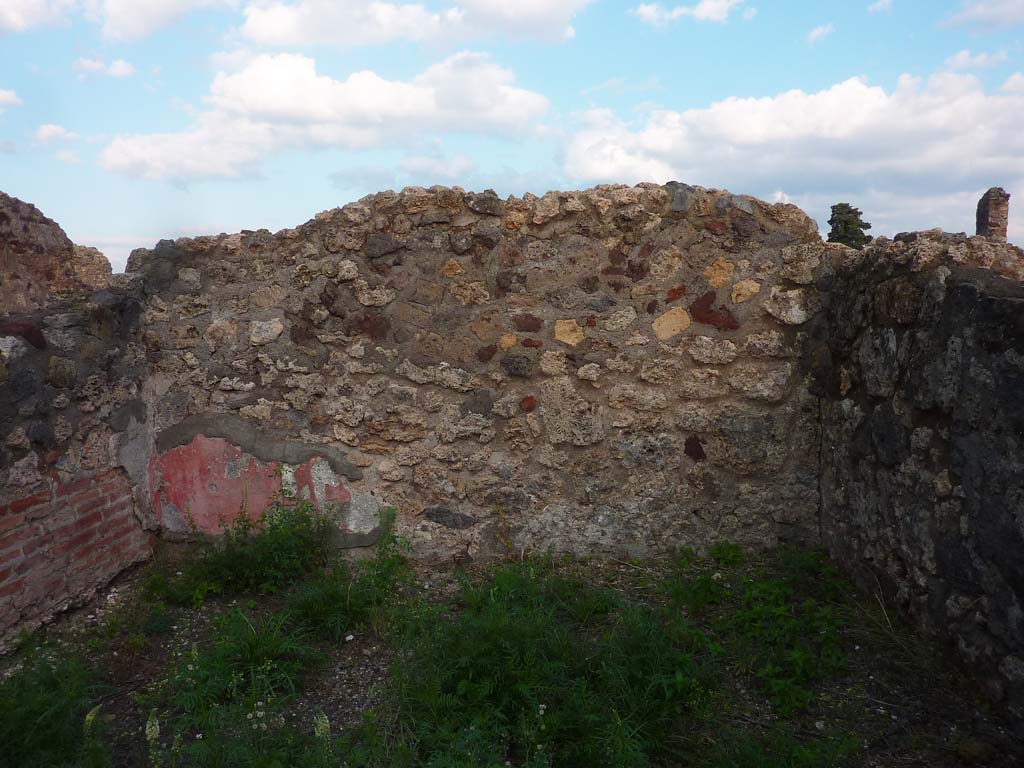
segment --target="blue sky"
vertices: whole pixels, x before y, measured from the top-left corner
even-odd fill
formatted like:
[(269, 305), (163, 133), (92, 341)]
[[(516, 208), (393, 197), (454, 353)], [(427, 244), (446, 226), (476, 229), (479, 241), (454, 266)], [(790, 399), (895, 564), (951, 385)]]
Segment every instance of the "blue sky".
[[(830, 204), (844, 199), (862, 208), (878, 235), (931, 227), (972, 231), (974, 201), (987, 186), (1000, 185), (1024, 199), (1024, 0), (688, 0), (654, 3), (589, 0), (442, 0), (358, 2), (351, 0), (0, 0), (0, 190), (37, 204), (79, 243), (98, 246), (120, 268), (130, 250), (164, 238), (263, 227), (277, 230), (379, 189), (438, 183), (510, 194), (585, 187), (598, 183), (678, 180), (798, 203), (824, 226)], [(1024, 205), (1012, 206), (1011, 239), (1024, 242)]]

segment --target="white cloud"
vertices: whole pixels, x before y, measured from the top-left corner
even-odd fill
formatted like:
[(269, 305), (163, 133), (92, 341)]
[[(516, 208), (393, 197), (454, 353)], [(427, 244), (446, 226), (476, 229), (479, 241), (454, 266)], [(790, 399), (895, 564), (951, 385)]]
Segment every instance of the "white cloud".
[[(655, 25), (663, 25), (688, 16), (701, 21), (711, 21), (721, 23), (728, 21), (731, 12), (744, 4), (746, 0), (702, 0), (694, 5), (682, 5), (668, 8), (659, 3), (642, 3), (630, 11), (645, 23)], [(747, 8), (744, 13), (744, 18), (749, 21), (757, 13), (755, 8)]]
[(85, 57), (79, 57), (72, 65), (72, 70), (77, 73), (80, 79), (99, 74), (105, 74), (117, 78), (125, 78), (134, 74), (135, 69), (132, 64), (122, 59), (118, 59), (108, 63), (101, 59)]
[(65, 12), (75, 5), (76, 0), (1, 0), (0, 5), (0, 32), (5, 31), (20, 32), (36, 26), (58, 22), (63, 18)]
[(314, 60), (298, 54), (258, 55), (235, 73), (218, 72), (207, 96), (208, 109), (198, 114), (191, 128), (177, 133), (118, 135), (102, 152), (101, 163), (109, 169), (136, 176), (182, 180), (235, 177), (254, 171), (263, 157), (280, 148), (302, 146), (365, 148), (378, 146), (388, 138), (400, 142), (435, 132), (449, 130), (514, 138), (529, 133), (548, 108), (546, 97), (515, 86), (513, 73), (493, 63), (486, 54), (462, 51), (429, 68), (409, 81), (388, 80), (371, 71), (355, 72), (342, 81), (317, 73)]
[(10, 90), (0, 89), (0, 107), (5, 106), (17, 106), (23, 103), (14, 90)]
[(953, 24), (975, 24), (992, 27), (1001, 26), (1007, 26), (1024, 23), (1024, 0), (961, 0), (961, 10), (950, 18), (949, 22)]
[(43, 144), (47, 143), (74, 140), (78, 135), (69, 131), (61, 125), (55, 124), (42, 124), (36, 129), (35, 136), (36, 141)]
[(831, 22), (823, 25), (820, 25), (811, 30), (807, 37), (808, 44), (812, 46), (831, 34), (835, 31), (835, 26)]
[(869, 14), (874, 14), (891, 11), (893, 3), (892, 0), (877, 0), (869, 5), (867, 9)]
[(79, 57), (72, 65), (72, 70), (77, 73), (82, 77), (91, 74), (102, 72), (106, 67), (105, 62), (99, 59), (94, 59), (86, 57)]
[(133, 65), (126, 61), (121, 59), (111, 62), (106, 72), (111, 76), (118, 78), (123, 78), (131, 76), (135, 70)]
[(445, 10), (433, 11), (421, 3), (365, 2), (358, 0), (253, 0), (244, 7), (245, 20), (240, 30), (244, 37), (261, 46), (292, 47), (316, 44), (326, 44), (350, 47), (401, 40), (418, 41), (483, 37), (521, 37), (566, 39), (574, 36), (571, 19), (594, 0), (515, 0), (461, 0)]
[(76, 151), (68, 150), (61, 150), (56, 152), (54, 156), (58, 161), (70, 164), (76, 164), (80, 162), (79, 156)]
[(1019, 116), (1024, 113), (1024, 87), (988, 93), (976, 76), (945, 72), (924, 80), (904, 75), (891, 92), (856, 77), (812, 94), (796, 90), (765, 98), (730, 98), (701, 109), (650, 111), (639, 124), (627, 123), (606, 109), (584, 113), (582, 127), (570, 137), (565, 155), (565, 172), (579, 183), (678, 180), (767, 196), (781, 189), (819, 218), (834, 201), (850, 198), (881, 226), (906, 229), (936, 226), (970, 229), (974, 203), (979, 193), (993, 184), (1024, 191), (1024, 132), (1019, 130)]
[(202, 8), (233, 7), (237, 5), (238, 0), (84, 0), (85, 7), (90, 16), (101, 23), (104, 36), (119, 40), (133, 40), (143, 38), (158, 29), (174, 22), (191, 11)]
[(452, 156), (446, 156), (439, 149), (429, 154), (408, 156), (399, 163), (399, 168), (411, 177), (414, 182), (424, 186), (439, 183), (450, 183), (463, 181), (476, 170), (476, 164), (471, 158), (464, 154), (458, 153)]
[(1010, 93), (1024, 93), (1024, 73), (1017, 72), (1010, 76), (1004, 83), (1001, 88), (1002, 91)]
[(991, 67), (1006, 62), (1008, 58), (1006, 51), (998, 51), (994, 53), (984, 53), (972, 54), (970, 50), (966, 49), (960, 51), (946, 60), (946, 66), (951, 69), (964, 70)]

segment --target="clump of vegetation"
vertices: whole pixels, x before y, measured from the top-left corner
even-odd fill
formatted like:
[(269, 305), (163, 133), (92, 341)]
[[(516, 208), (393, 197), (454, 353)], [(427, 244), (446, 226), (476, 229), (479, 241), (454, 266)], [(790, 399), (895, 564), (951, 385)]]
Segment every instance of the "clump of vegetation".
[(228, 595), (258, 592), (272, 593), (289, 586), (327, 563), (331, 555), (331, 523), (308, 502), (273, 503), (256, 522), (243, 512), (218, 541), (205, 546), (199, 555), (192, 558), (174, 575), (155, 571), (147, 586), (148, 593), (175, 605), (201, 606), (209, 595)]
[[(143, 596), (61, 653), (27, 651), (0, 686), (0, 765), (107, 767), (114, 758), (104, 733), (103, 663), (95, 663), (119, 637), (131, 653), (142, 652), (153, 638), (190, 624), (189, 615), (209, 594), (245, 594), (244, 609), (219, 601), (202, 608), (212, 619), (208, 633), (194, 641), (174, 640), (159, 678), (133, 696), (148, 716), (142, 737), (135, 726), (118, 733), (117, 745), (155, 768), (295, 768), (551, 768), (679, 766), (683, 768), (833, 768), (851, 764), (866, 739), (858, 714), (846, 731), (840, 718), (848, 705), (826, 695), (841, 679), (847, 696), (851, 638), (901, 658), (911, 643), (859, 610), (855, 593), (820, 553), (782, 548), (768, 557), (749, 556), (732, 544), (716, 544), (704, 558), (686, 550), (670, 561), (624, 563), (625, 569), (545, 559), (505, 564), (458, 576), (458, 597), (428, 600), (416, 588), (390, 511), (373, 558), (350, 565), (331, 552), (325, 522), (306, 504), (273, 508), (256, 524), (238, 523), (221, 547), (203, 549), (176, 574), (152, 581)], [(378, 637), (393, 651), (384, 696), (357, 727), (333, 733), (329, 716), (306, 702), (301, 691), (338, 654), (355, 629)]]
[[(403, 543), (393, 534), (394, 513), (389, 511), (382, 522), (383, 532), (372, 558), (352, 568), (338, 559), (323, 573), (310, 576), (307, 564), (319, 561), (307, 557), (281, 558), (304, 566), (279, 570), (280, 574), (308, 575), (306, 580), (294, 581), (284, 609), (259, 619), (235, 609), (223, 615), (214, 624), (209, 643), (185, 650), (169, 675), (150, 695), (153, 710), (150, 720), (150, 756), (155, 764), (202, 766), (337, 766), (339, 762), (327, 715), (318, 714), (311, 726), (299, 729), (285, 719), (285, 711), (302, 688), (304, 680), (322, 661), (325, 653), (313, 644), (315, 640), (340, 641), (352, 627), (383, 617), (396, 600), (407, 573)], [(274, 528), (281, 518), (248, 534), (243, 546), (306, 553), (313, 547), (272, 544), (289, 538)], [(306, 517), (300, 517), (300, 542), (312, 528)], [(252, 585), (236, 574), (222, 583)], [(283, 577), (272, 585), (277, 590), (290, 584)], [(271, 543), (252, 544), (261, 539)]]
[(0, 684), (0, 765), (46, 768), (53, 766), (81, 766), (85, 768), (101, 768), (109, 763), (109, 749), (103, 744), (102, 721), (96, 703), (105, 690), (99, 678), (83, 660), (73, 656), (62, 657), (45, 650), (33, 650), (23, 659), (21, 668)]
[(382, 535), (376, 546), (374, 557), (354, 568), (339, 560), (323, 573), (300, 584), (288, 595), (286, 610), (291, 621), (323, 640), (339, 641), (351, 630), (357, 627), (371, 626), (378, 631), (382, 631), (400, 588), (409, 584), (409, 572), (404, 554), (407, 544), (394, 535), (394, 510), (389, 510), (382, 518)]
[[(813, 686), (836, 668), (818, 661), (830, 656), (833, 627), (812, 598), (794, 606), (790, 590), (773, 587), (780, 578), (755, 579), (676, 571), (653, 582), (654, 600), (630, 602), (619, 593), (561, 575), (548, 563), (522, 563), (501, 567), (480, 581), (465, 580), (457, 606), (425, 607), (410, 617), (399, 645), (404, 655), (394, 667), (390, 702), (347, 749), (355, 766), (613, 766), (690, 765), (828, 766), (847, 748), (824, 736), (812, 746), (779, 734), (723, 744), (707, 738), (731, 706), (724, 698), (724, 676), (729, 671), (746, 672), (760, 681), (782, 717), (791, 714), (814, 698)], [(708, 562), (689, 556), (679, 568), (701, 569), (737, 566), (743, 559), (737, 547), (722, 546)], [(697, 624), (686, 606), (716, 610), (706, 624)]]
[(872, 225), (862, 220), (863, 212), (847, 203), (839, 203), (831, 206), (831, 216), (829, 220), (830, 230), (827, 241), (844, 244), (859, 250), (872, 241), (872, 236), (866, 234), (866, 230), (871, 229)]

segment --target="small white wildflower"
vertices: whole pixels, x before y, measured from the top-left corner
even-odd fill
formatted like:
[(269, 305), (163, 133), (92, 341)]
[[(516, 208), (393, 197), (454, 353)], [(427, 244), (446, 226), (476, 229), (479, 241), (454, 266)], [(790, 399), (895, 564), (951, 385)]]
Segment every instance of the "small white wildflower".
[(202, 740), (203, 736), (203, 734), (201, 733), (197, 733), (196, 735), (196, 739), (198, 740)]
[(247, 719), (252, 720), (253, 716), (252, 712), (247, 714)]

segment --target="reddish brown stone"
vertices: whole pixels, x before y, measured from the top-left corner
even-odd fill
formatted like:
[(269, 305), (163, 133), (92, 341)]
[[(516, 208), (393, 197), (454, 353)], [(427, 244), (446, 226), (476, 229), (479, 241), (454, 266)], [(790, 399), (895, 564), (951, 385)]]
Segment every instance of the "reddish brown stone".
[(609, 253), (609, 258), (612, 264), (618, 265), (622, 265), (626, 260), (626, 255), (620, 250), (616, 250)]
[(16, 336), (20, 337), (37, 349), (45, 349), (47, 346), (46, 340), (42, 332), (38, 326), (27, 322), (9, 322), (0, 325), (0, 335), (7, 336)]
[(702, 461), (706, 459), (706, 454), (703, 445), (698, 437), (694, 436), (690, 436), (684, 443), (684, 451), (687, 456), (697, 462)]
[(386, 316), (380, 313), (374, 312), (366, 312), (360, 320), (358, 324), (359, 330), (369, 336), (376, 341), (381, 341), (385, 339), (390, 329), (390, 322)]
[(481, 348), (476, 352), (476, 358), (482, 362), (489, 362), (497, 352), (498, 348), (496, 344), (492, 344)]
[(649, 302), (646, 306), (646, 312), (649, 314), (654, 314), (657, 310), (659, 306), (658, 300), (654, 299)]
[(634, 283), (639, 282), (647, 277), (650, 271), (649, 265), (646, 261), (638, 260), (630, 260), (625, 273)]
[(728, 230), (728, 225), (725, 221), (719, 220), (713, 220), (705, 223), (705, 229), (715, 235), (724, 235)]
[(535, 396), (531, 395), (522, 399), (519, 404), (521, 409), (525, 412), (532, 412), (536, 409), (538, 402)]
[(596, 316), (592, 315), (587, 318), (586, 323), (587, 328), (594, 328), (597, 324), (597, 320)]
[(739, 328), (739, 324), (728, 308), (721, 306), (715, 309), (716, 291), (709, 291), (694, 302), (690, 308), (690, 314), (695, 321), (724, 330), (735, 330)]
[(538, 339), (531, 338), (527, 338), (522, 340), (521, 345), (528, 348), (538, 348), (543, 346), (543, 341)]
[(678, 300), (686, 295), (686, 288), (683, 284), (669, 290), (667, 296), (667, 302), (672, 302)]
[(625, 269), (619, 266), (609, 266), (602, 269), (601, 274), (608, 276), (620, 276), (625, 275)]
[(513, 324), (518, 331), (534, 333), (538, 332), (542, 329), (544, 324), (542, 320), (534, 315), (527, 313), (523, 313), (512, 317)]

